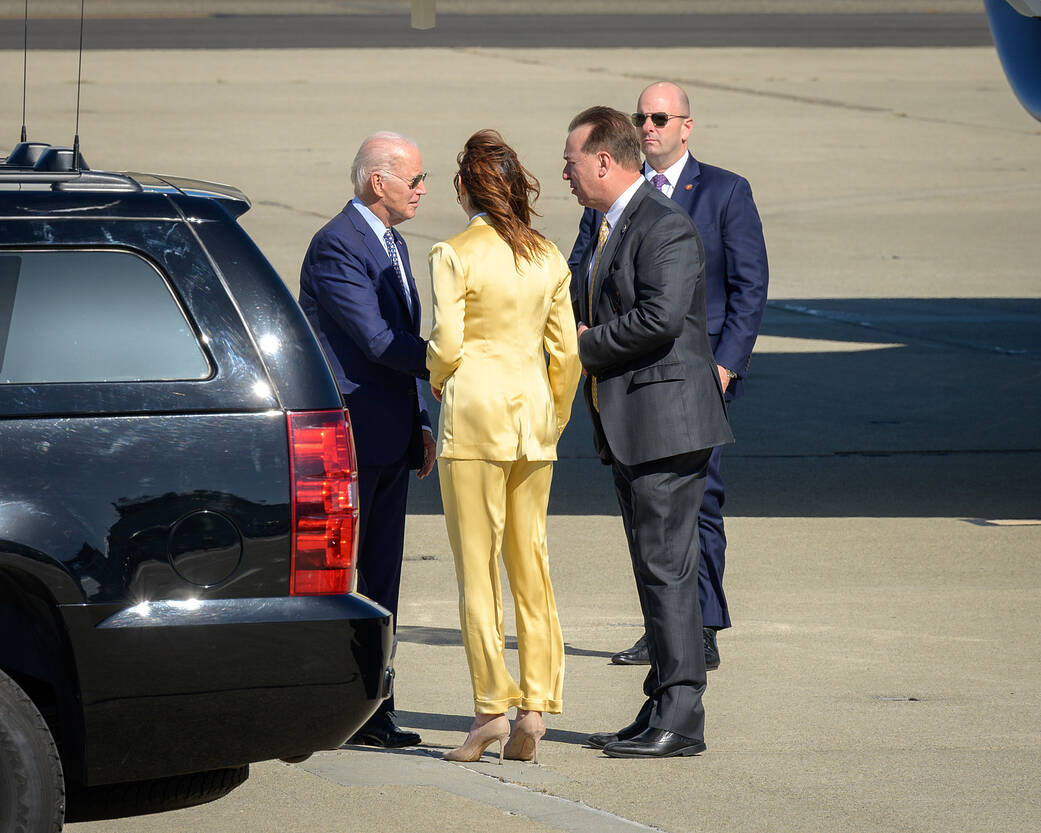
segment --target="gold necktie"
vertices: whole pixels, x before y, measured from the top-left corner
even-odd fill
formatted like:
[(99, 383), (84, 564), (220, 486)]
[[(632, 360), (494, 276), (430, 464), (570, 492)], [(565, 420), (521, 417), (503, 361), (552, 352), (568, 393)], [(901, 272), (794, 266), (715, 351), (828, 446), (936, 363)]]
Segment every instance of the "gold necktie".
[(605, 216), (602, 220), (599, 229), (597, 247), (595, 253), (591, 270), (589, 275), (588, 288), (590, 325), (592, 322), (592, 313), (594, 281), (599, 261), (601, 255), (609, 235), (610, 230)]
[[(599, 260), (609, 235), (610, 230), (605, 216), (602, 220), (599, 228), (598, 241), (589, 278), (589, 287), (588, 292), (589, 300), (588, 307), (589, 311), (590, 325), (592, 319), (593, 297), (594, 281)], [(596, 376), (591, 376), (591, 394), (594, 409), (598, 411), (598, 404), (597, 381)]]

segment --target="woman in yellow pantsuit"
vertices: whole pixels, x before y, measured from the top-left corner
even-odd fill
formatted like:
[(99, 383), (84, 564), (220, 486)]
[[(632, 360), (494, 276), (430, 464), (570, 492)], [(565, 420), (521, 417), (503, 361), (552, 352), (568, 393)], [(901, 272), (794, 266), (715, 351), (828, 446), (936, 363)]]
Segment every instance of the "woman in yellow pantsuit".
[[(475, 760), (497, 739), (501, 757), (537, 761), (537, 743), (546, 730), (541, 713), (562, 711), (563, 643), (548, 567), (546, 516), (556, 444), (567, 422), (580, 372), (567, 262), (558, 249), (529, 225), (538, 184), (498, 133), (486, 130), (473, 134), (458, 157), (459, 170), (455, 180), (459, 201), (471, 221), (465, 230), (431, 249), (430, 262), (434, 298), (433, 327), (426, 355), (431, 387), (442, 403), (437, 442), (438, 468), (448, 533), (455, 560), (459, 589), (461, 631), (473, 685), (475, 718), (464, 745), (444, 754), (449, 760)], [(501, 553), (515, 602), (520, 669), (519, 684), (506, 669), (499, 557)], [(518, 709), (512, 732), (506, 713), (512, 706)]]

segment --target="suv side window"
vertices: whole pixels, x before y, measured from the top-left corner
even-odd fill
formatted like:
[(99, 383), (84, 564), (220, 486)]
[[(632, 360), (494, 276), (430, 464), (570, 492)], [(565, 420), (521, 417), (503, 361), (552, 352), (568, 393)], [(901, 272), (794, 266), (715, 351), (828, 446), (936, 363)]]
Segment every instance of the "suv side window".
[(140, 256), (125, 250), (52, 250), (0, 251), (0, 384), (183, 380), (207, 379), (212, 369), (175, 296), (156, 267)]

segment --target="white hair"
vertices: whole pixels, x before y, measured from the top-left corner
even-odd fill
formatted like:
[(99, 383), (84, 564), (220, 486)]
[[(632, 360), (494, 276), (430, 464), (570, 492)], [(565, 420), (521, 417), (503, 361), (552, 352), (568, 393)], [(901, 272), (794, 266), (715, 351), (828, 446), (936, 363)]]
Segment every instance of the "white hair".
[(393, 171), (394, 163), (404, 155), (404, 147), (408, 146), (418, 150), (418, 146), (413, 140), (398, 133), (390, 131), (377, 131), (365, 138), (360, 146), (352, 163), (350, 173), (355, 195), (361, 197), (370, 180), (371, 175), (376, 172)]

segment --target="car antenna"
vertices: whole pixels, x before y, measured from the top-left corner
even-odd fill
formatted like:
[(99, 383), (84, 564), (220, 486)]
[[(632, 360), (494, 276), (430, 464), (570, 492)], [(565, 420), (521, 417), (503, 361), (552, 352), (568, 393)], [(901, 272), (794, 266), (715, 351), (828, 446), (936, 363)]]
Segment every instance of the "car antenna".
[(28, 22), (28, 10), (29, 0), (25, 0), (24, 27), (23, 62), (23, 104), (21, 134), (20, 142), (27, 142), (26, 113), (27, 85)]
[(72, 159), (72, 170), (80, 170), (82, 160), (80, 154), (79, 124), (80, 108), (80, 96), (82, 81), (82, 65), (84, 18), (85, 0), (81, 0), (81, 7), (79, 41), (78, 69), (76, 111), (75, 128)]

